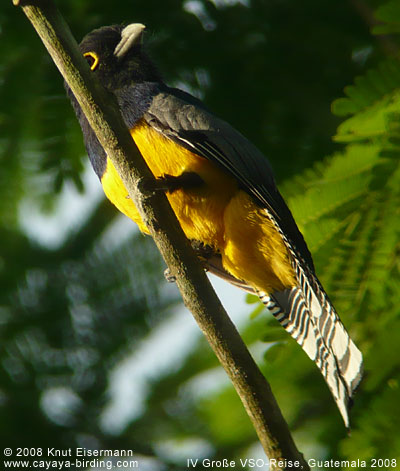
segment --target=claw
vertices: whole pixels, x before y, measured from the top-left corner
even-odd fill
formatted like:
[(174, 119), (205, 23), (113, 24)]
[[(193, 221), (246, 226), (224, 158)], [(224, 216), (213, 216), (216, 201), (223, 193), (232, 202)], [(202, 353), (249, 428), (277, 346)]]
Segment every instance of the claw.
[(172, 274), (169, 268), (166, 268), (164, 271), (164, 276), (167, 282), (172, 283), (176, 282), (176, 276)]

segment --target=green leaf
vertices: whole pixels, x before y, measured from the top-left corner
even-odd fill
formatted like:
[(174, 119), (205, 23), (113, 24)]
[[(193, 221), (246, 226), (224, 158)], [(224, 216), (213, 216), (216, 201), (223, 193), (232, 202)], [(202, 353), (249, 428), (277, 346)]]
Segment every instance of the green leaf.
[(276, 322), (277, 326), (273, 326), (269, 325), (268, 330), (263, 334), (260, 340), (265, 343), (276, 342), (287, 340), (288, 340), (288, 335), (286, 331), (279, 325), (277, 321)]
[(390, 115), (400, 109), (400, 93), (397, 91), (383, 98), (378, 102), (353, 116), (340, 125), (334, 139), (338, 142), (356, 142), (381, 138), (386, 136), (388, 129), (388, 123), (390, 120)]
[[(252, 319), (252, 320), (259, 316), (263, 311), (264, 309), (265, 311), (265, 307), (260, 301), (256, 308), (252, 311), (250, 315), (250, 319)], [(257, 298), (258, 300), (259, 302), (259, 298)]]
[[(279, 360), (282, 355), (284, 354), (285, 350), (286, 344), (282, 342), (279, 342), (274, 344), (267, 349), (264, 354), (264, 360), (268, 363), (272, 363)], [(286, 339), (290, 338), (289, 337), (286, 333)]]
[(369, 70), (364, 76), (355, 77), (354, 84), (344, 88), (344, 92), (347, 97), (335, 100), (332, 104), (332, 112), (338, 116), (346, 116), (354, 114), (365, 109), (394, 92), (400, 85), (400, 65), (399, 61), (392, 58), (389, 58), (379, 64), (377, 68)]

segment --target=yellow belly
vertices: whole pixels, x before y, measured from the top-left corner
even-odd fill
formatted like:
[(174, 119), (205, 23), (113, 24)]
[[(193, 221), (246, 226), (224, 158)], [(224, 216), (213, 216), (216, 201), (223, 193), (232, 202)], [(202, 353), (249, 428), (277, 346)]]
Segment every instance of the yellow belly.
[(280, 235), (264, 211), (258, 206), (254, 202), (248, 194), (239, 190), (230, 201), (226, 208), (224, 215), (225, 241), (224, 249), (221, 253), (224, 268), (238, 279), (244, 280), (251, 286), (257, 290), (270, 293), (276, 290), (282, 290), (296, 285), (296, 277), (288, 257), (287, 249)]
[[(239, 189), (236, 181), (209, 161), (194, 154), (170, 140), (148, 126), (139, 124), (132, 130), (131, 134), (154, 176), (159, 177), (167, 174), (178, 176), (185, 172), (195, 172), (202, 178), (205, 184), (197, 188), (183, 191), (178, 190), (166, 195), (187, 237), (213, 247), (221, 253), (224, 268), (237, 278), (245, 281), (254, 288), (267, 292), (295, 285), (295, 276), (288, 260), (287, 251), (279, 234), (263, 212), (246, 193)], [(148, 233), (139, 215), (111, 161), (107, 159), (107, 168), (101, 180), (106, 195), (118, 209), (138, 224), (142, 232)]]

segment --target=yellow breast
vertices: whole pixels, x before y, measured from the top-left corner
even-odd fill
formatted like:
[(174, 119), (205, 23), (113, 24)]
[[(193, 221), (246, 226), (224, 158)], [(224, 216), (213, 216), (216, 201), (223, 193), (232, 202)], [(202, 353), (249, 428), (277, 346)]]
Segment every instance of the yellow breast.
[[(205, 184), (195, 189), (178, 190), (166, 195), (188, 239), (195, 239), (214, 247), (223, 244), (223, 216), (225, 207), (237, 189), (237, 184), (235, 180), (220, 170), (213, 164), (207, 160), (196, 155), (171, 140), (166, 138), (146, 124), (140, 123), (131, 130), (131, 134), (141, 153), (155, 177), (159, 177), (165, 174), (178, 176), (185, 172), (195, 172), (204, 180)], [(118, 209), (137, 223), (143, 232), (147, 231), (116, 170), (111, 161), (107, 159), (107, 168), (101, 180), (106, 195)]]

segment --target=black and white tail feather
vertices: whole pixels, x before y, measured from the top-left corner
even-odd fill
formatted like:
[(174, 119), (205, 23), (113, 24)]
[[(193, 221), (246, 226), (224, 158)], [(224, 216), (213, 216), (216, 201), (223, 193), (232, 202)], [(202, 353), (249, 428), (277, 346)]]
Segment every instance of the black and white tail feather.
[(347, 428), (350, 426), (349, 415), (349, 406), (350, 400), (361, 379), (363, 366), (361, 353), (351, 339), (317, 278), (300, 258), (278, 226), (276, 225), (284, 240), (289, 251), (292, 265), (298, 282), (298, 286), (270, 294), (259, 292), (258, 294), (261, 300), (285, 329), (298, 343), (319, 368), (332, 393)]

